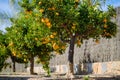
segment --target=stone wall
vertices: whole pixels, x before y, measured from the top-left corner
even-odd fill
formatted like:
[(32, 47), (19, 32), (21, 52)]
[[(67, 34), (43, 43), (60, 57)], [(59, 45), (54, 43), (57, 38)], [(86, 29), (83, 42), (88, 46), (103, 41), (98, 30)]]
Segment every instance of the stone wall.
[[(110, 62), (103, 62), (91, 63), (77, 64), (74, 65), (74, 73), (77, 74), (107, 74), (112, 75), (110, 74), (120, 75), (120, 61), (114, 61)], [(68, 68), (67, 65), (56, 65), (54, 66), (50, 66), (50, 70), (52, 73), (61, 74), (66, 74), (68, 72)], [(46, 73), (43, 68), (39, 66), (40, 67), (34, 67), (34, 71), (39, 74), (45, 74)], [(29, 68), (28, 66), (27, 71), (29, 74)]]
[[(120, 61), (111, 61), (113, 62), (108, 62), (94, 63), (87, 63), (83, 65), (83, 63), (82, 66), (84, 66), (85, 69), (86, 67), (86, 71), (87, 73), (100, 74), (117, 74), (115, 75), (119, 74), (120, 76)], [(82, 68), (81, 70), (83, 70), (83, 67)]]

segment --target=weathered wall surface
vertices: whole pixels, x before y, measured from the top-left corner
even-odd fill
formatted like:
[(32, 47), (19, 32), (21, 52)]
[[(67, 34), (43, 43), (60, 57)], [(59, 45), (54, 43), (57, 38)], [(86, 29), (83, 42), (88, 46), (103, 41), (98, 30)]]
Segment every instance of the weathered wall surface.
[[(102, 62), (92, 63), (78, 64), (74, 65), (74, 73), (77, 74), (109, 74), (113, 75), (111, 74), (120, 75), (120, 61), (113, 61), (111, 62)], [(50, 69), (52, 73), (63, 74), (67, 73), (69, 69), (68, 70), (68, 65), (54, 65), (56, 66), (51, 66)], [(35, 66), (34, 71), (39, 74), (44, 74), (45, 72), (43, 68), (39, 66), (40, 67), (36, 67)], [(29, 66), (27, 69), (27, 72), (29, 72)]]
[(84, 64), (87, 65), (83, 67), (86, 68), (86, 72), (88, 73), (99, 74), (120, 74), (120, 61), (113, 61), (111, 62), (104, 62), (100, 63), (102, 62), (98, 63), (100, 62), (96, 63), (93, 63), (89, 64), (91, 63), (87, 64), (89, 63)]

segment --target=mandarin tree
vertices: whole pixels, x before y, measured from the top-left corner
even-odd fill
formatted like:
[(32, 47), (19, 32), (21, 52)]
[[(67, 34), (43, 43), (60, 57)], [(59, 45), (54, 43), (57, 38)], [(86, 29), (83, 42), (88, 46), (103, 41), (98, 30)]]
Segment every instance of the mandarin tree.
[(101, 9), (102, 3), (101, 1), (106, 1), (104, 0), (36, 0), (38, 1), (34, 1), (34, 3), (36, 6), (36, 10), (39, 10), (40, 14), (42, 14), (42, 18), (41, 21), (46, 25), (47, 25), (51, 32), (56, 32), (58, 39), (65, 43), (68, 43), (69, 45), (68, 59), (70, 71), (70, 73), (74, 74), (73, 69), (73, 67), (74, 47), (76, 43), (79, 46), (81, 46), (84, 40), (92, 38), (96, 40), (97, 41), (101, 38), (110, 38), (116, 35), (117, 30), (117, 26), (116, 25), (111, 19), (115, 18), (115, 11), (112, 6), (109, 5), (107, 11), (104, 11)]
[(23, 57), (25, 60), (26, 61), (30, 61), (30, 73), (33, 74), (34, 61), (34, 57), (36, 57), (36, 55), (39, 59), (38, 63), (39, 61), (42, 64), (44, 69), (47, 70), (48, 75), (50, 71), (49, 68), (49, 63), (50, 59), (52, 56), (51, 52), (56, 51), (58, 53), (63, 53), (63, 52), (65, 49), (65, 44), (56, 38), (59, 38), (55, 35), (57, 35), (57, 32), (51, 32), (50, 29), (52, 25), (51, 24), (49, 19), (47, 18), (43, 18), (42, 15), (42, 9), (41, 12), (35, 8), (34, 1), (24, 0), (22, 0), (20, 3), (21, 9), (20, 13), (19, 13), (17, 18), (11, 18), (12, 26), (9, 28), (7, 28), (7, 33), (5, 34), (8, 34), (9, 47), (11, 50), (14, 56), (18, 56), (18, 58), (20, 54), (22, 59)]
[[(52, 48), (48, 46), (51, 46), (49, 45), (45, 45), (49, 42), (46, 42), (46, 44), (42, 42), (43, 38), (47, 39), (46, 36), (48, 34), (49, 34), (49, 30), (44, 27), (40, 27), (43, 25), (38, 23), (40, 22), (37, 22), (34, 16), (33, 17), (34, 13), (31, 14), (27, 13), (28, 14), (24, 13), (21, 13), (17, 19), (12, 19), (12, 25), (11, 27), (6, 29), (7, 31), (6, 33), (8, 36), (9, 45), (8, 46), (12, 53), (12, 57), (13, 55), (16, 59), (16, 57), (19, 58), (17, 57), (23, 58), (24, 61), (30, 61), (30, 73), (33, 74), (34, 72), (33, 73), (34, 61), (34, 57), (37, 56), (41, 55), (41, 54), (45, 55), (43, 54), (48, 54), (46, 56), (51, 55), (46, 53), (50, 52), (49, 51), (52, 51)], [(47, 51), (48, 50), (48, 52), (42, 49), (44, 49), (44, 47)], [(45, 57), (40, 57), (43, 58)], [(45, 34), (46, 32), (47, 34)], [(47, 60), (46, 61), (47, 63)]]

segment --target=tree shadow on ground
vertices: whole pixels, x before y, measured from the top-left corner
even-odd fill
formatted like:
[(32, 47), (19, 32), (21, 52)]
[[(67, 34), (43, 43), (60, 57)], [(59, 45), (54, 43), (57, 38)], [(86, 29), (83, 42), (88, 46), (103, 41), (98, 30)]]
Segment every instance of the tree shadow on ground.
[(0, 80), (27, 80), (31, 77), (0, 77)]
[(92, 79), (96, 80), (120, 80), (120, 76), (116, 76), (112, 77), (98, 77)]

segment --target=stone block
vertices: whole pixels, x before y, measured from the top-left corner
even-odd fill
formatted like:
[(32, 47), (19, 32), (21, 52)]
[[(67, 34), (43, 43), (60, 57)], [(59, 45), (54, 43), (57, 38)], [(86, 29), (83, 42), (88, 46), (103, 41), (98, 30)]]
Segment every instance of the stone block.
[[(41, 67), (34, 67), (34, 72), (38, 74), (42, 74), (46, 73), (44, 69)], [(27, 67), (27, 72), (30, 73), (30, 67)]]

